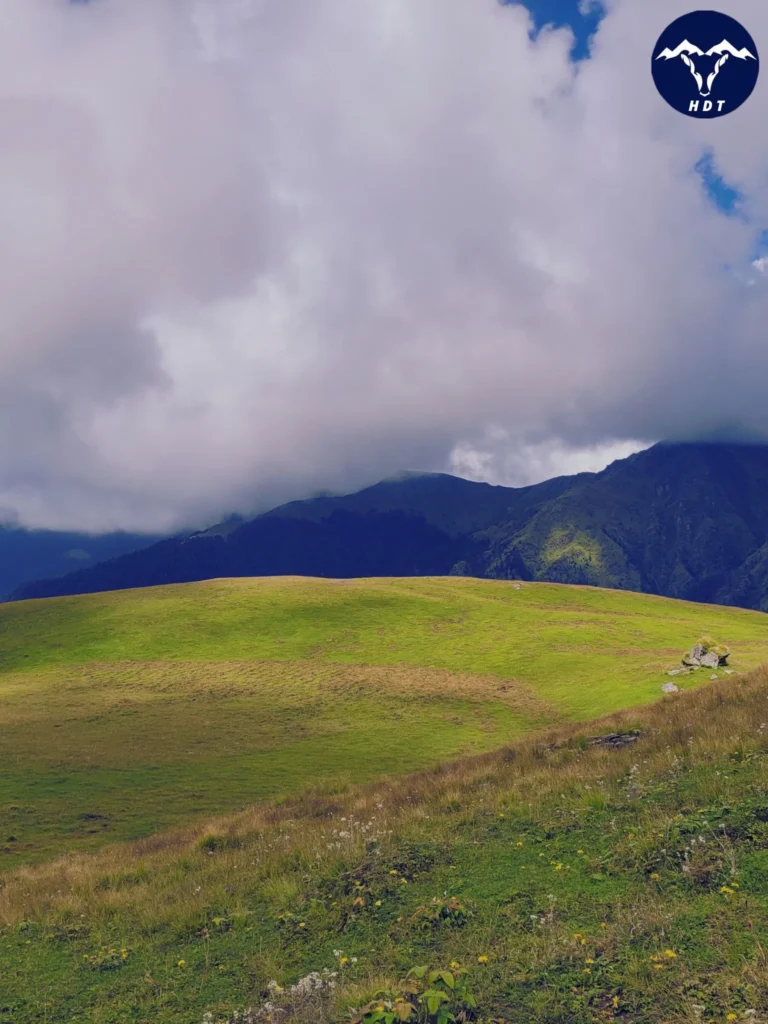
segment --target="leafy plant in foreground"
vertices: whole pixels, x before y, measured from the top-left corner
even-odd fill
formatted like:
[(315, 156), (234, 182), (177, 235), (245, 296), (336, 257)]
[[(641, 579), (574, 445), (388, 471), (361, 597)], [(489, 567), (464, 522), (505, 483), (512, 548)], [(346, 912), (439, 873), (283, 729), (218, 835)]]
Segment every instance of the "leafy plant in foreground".
[(471, 912), (466, 906), (455, 897), (451, 897), (447, 899), (433, 898), (429, 904), (419, 906), (413, 916), (414, 922), (423, 929), (429, 929), (444, 924), (453, 927), (461, 927), (466, 924)]
[(474, 1020), (477, 1002), (468, 988), (465, 980), (466, 970), (461, 968), (451, 970), (439, 969), (431, 971), (425, 966), (413, 967), (401, 984), (398, 992), (382, 992), (365, 1006), (353, 1012), (351, 1024), (396, 1024), (406, 1022), (413, 1024), (449, 1024)]

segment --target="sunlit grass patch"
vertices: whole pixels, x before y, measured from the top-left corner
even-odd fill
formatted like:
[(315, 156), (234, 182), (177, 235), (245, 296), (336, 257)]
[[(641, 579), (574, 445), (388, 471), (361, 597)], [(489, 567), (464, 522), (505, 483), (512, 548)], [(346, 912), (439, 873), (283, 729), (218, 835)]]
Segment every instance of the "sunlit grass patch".
[[(585, 718), (657, 698), (666, 672), (699, 635), (710, 634), (731, 647), (734, 670), (750, 668), (768, 654), (763, 614), (597, 589), (465, 579), (322, 580), (283, 578), (226, 580), (0, 606), (0, 746), (4, 757), (0, 779), (0, 870), (68, 850), (96, 849), (106, 842), (142, 836), (261, 800), (293, 795), (311, 783), (351, 784), (408, 772), (458, 756), (491, 749), (549, 724)], [(707, 680), (708, 672), (677, 679), (686, 688)]]
[[(460, 975), (476, 1003), (478, 1020), (661, 1022), (759, 1020), (768, 999), (768, 892), (764, 862), (768, 831), (768, 671), (760, 671), (582, 726), (572, 724), (518, 741), (507, 749), (410, 775), (358, 786), (327, 787), (140, 843), (61, 860), (6, 876), (0, 892), (0, 954), (12, 983), (6, 1011), (15, 1024), (40, 1020), (44, 1001), (49, 1022), (147, 1020), (233, 1021), (236, 1013), (281, 1004), (270, 981), (287, 993), (314, 972), (335, 972), (334, 984), (312, 1024), (362, 1017), (409, 995), (404, 985), (413, 966)], [(640, 735), (636, 743), (619, 748), (585, 743), (583, 739), (608, 732)]]

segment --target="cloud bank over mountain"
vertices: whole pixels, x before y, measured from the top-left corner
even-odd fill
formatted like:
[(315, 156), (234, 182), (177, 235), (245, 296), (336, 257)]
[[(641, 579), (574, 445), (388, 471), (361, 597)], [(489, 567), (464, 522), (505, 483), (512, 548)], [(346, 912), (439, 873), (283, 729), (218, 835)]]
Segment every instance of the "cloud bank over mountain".
[[(162, 529), (297, 497), (317, 489), (354, 488), (406, 467), (460, 470), (500, 482), (526, 483), (547, 471), (573, 471), (595, 447), (598, 460), (661, 437), (687, 438), (724, 430), (768, 437), (766, 402), (768, 293), (756, 241), (768, 218), (767, 94), (762, 85), (734, 115), (709, 122), (682, 117), (660, 100), (650, 77), (650, 52), (662, 28), (689, 8), (676, 0), (610, 0), (587, 60), (573, 64), (568, 29), (532, 34), (527, 10), (489, 0), (293, 0), (291, 4), (170, 0), (6, 0), (0, 46), (0, 133), (5, 143), (0, 184), (2, 312), (0, 319), (0, 504), (31, 526)], [(742, 197), (735, 216), (717, 209), (694, 168), (703, 156)], [(754, 0), (728, 8), (758, 40), (768, 29), (768, 8)]]

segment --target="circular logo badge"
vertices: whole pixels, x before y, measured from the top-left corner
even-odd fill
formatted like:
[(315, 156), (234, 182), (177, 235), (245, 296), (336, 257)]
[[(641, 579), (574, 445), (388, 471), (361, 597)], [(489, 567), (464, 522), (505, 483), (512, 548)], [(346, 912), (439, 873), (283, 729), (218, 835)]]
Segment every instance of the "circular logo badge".
[(652, 59), (652, 75), (658, 91), (668, 104), (681, 113), (700, 118), (711, 118), (728, 114), (743, 104), (754, 90), (759, 70), (759, 57), (754, 41), (742, 25), (730, 16), (714, 11), (695, 11), (676, 19), (662, 33), (654, 48)]

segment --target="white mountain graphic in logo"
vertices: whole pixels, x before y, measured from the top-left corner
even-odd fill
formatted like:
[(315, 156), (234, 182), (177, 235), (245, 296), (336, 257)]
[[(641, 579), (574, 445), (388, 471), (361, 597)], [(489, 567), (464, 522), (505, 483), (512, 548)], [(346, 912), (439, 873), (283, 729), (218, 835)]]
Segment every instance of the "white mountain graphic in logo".
[[(720, 70), (730, 56), (744, 60), (757, 58), (746, 48), (736, 49), (726, 38), (705, 52), (685, 39), (673, 49), (666, 48), (659, 53), (656, 58), (668, 60), (680, 57), (689, 68), (696, 82), (699, 93), (702, 97), (708, 97), (711, 93), (712, 86)], [(713, 68), (707, 75), (705, 84), (702, 70), (697, 70), (693, 57), (709, 58), (716, 55), (720, 58), (715, 63)]]

